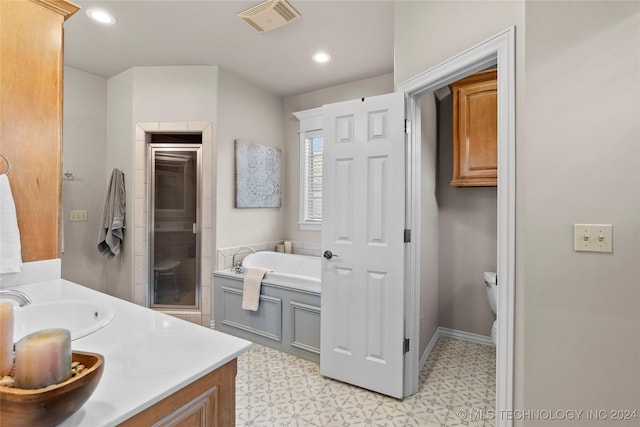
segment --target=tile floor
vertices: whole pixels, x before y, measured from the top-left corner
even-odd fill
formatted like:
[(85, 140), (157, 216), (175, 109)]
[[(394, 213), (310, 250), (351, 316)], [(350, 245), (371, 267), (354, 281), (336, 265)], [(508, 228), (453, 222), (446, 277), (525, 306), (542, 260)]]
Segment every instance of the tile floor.
[(493, 426), (494, 422), (490, 416), (495, 406), (495, 347), (473, 343), (448, 337), (440, 337), (420, 375), (421, 383), (418, 393), (401, 401), (353, 386), (322, 377), (316, 364), (276, 350), (256, 344), (249, 352), (239, 357), (236, 387), (236, 426), (411, 426), (463, 426), (480, 427)]

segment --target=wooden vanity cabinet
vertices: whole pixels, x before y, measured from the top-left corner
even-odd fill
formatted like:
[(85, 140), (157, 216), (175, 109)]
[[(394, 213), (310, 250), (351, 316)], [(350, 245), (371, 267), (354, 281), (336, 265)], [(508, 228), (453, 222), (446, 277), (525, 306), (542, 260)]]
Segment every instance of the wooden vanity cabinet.
[(151, 426), (164, 427), (226, 427), (235, 425), (235, 382), (237, 371), (237, 359), (234, 359), (214, 371), (195, 381), (150, 407), (120, 424), (120, 427), (147, 427)]
[[(63, 0), (0, 0), (0, 62), (2, 70), (0, 77), (0, 150), (11, 161), (12, 169), (8, 176), (15, 202), (22, 247), (22, 257), (24, 262), (60, 258), (61, 167), (62, 139), (63, 21), (78, 10), (77, 6)], [(4, 161), (0, 159), (0, 173), (7, 171)]]
[(450, 85), (453, 98), (453, 174), (451, 185), (458, 187), (487, 186), (497, 186), (497, 70), (494, 69), (473, 74)]

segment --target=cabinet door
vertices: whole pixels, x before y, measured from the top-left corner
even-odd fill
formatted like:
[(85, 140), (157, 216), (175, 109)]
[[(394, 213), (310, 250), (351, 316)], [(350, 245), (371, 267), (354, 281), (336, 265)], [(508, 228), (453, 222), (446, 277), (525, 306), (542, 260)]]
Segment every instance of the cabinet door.
[[(63, 65), (62, 42), (62, 26), (64, 19), (76, 11), (77, 7), (64, 1), (48, 2), (35, 0), (31, 1), (0, 1), (0, 34), (2, 49), (0, 55), (2, 70), (0, 81), (0, 111), (0, 151), (11, 161), (12, 167), (9, 177), (15, 202), (21, 238), (23, 262), (60, 258), (61, 156), (62, 108), (62, 73)], [(4, 173), (4, 165), (1, 165), (0, 173)]]
[(186, 386), (120, 424), (120, 427), (230, 427), (235, 426), (235, 381), (237, 370), (237, 359), (233, 359), (217, 369)]
[(497, 73), (495, 69), (483, 72), (474, 74), (451, 85), (453, 96), (453, 142), (454, 168), (451, 186), (497, 186)]

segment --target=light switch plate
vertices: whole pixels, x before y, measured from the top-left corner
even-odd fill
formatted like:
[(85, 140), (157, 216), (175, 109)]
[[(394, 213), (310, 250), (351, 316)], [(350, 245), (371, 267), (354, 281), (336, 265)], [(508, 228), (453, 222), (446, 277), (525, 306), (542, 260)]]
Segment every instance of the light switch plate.
[(72, 222), (76, 222), (87, 221), (88, 219), (88, 215), (87, 210), (70, 210), (69, 213), (69, 221)]
[(574, 250), (581, 252), (589, 252), (612, 253), (612, 224), (574, 224)]

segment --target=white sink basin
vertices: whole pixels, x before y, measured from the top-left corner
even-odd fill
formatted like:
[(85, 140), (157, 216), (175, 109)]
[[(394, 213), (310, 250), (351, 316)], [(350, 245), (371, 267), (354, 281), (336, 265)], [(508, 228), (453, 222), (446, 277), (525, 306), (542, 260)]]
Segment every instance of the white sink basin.
[(113, 319), (115, 314), (112, 308), (100, 303), (81, 300), (56, 300), (54, 301), (37, 302), (21, 307), (15, 307), (14, 314), (14, 342), (31, 333), (39, 330), (53, 328), (61, 328), (68, 329), (71, 333), (71, 339), (74, 340), (88, 335), (104, 327)]

